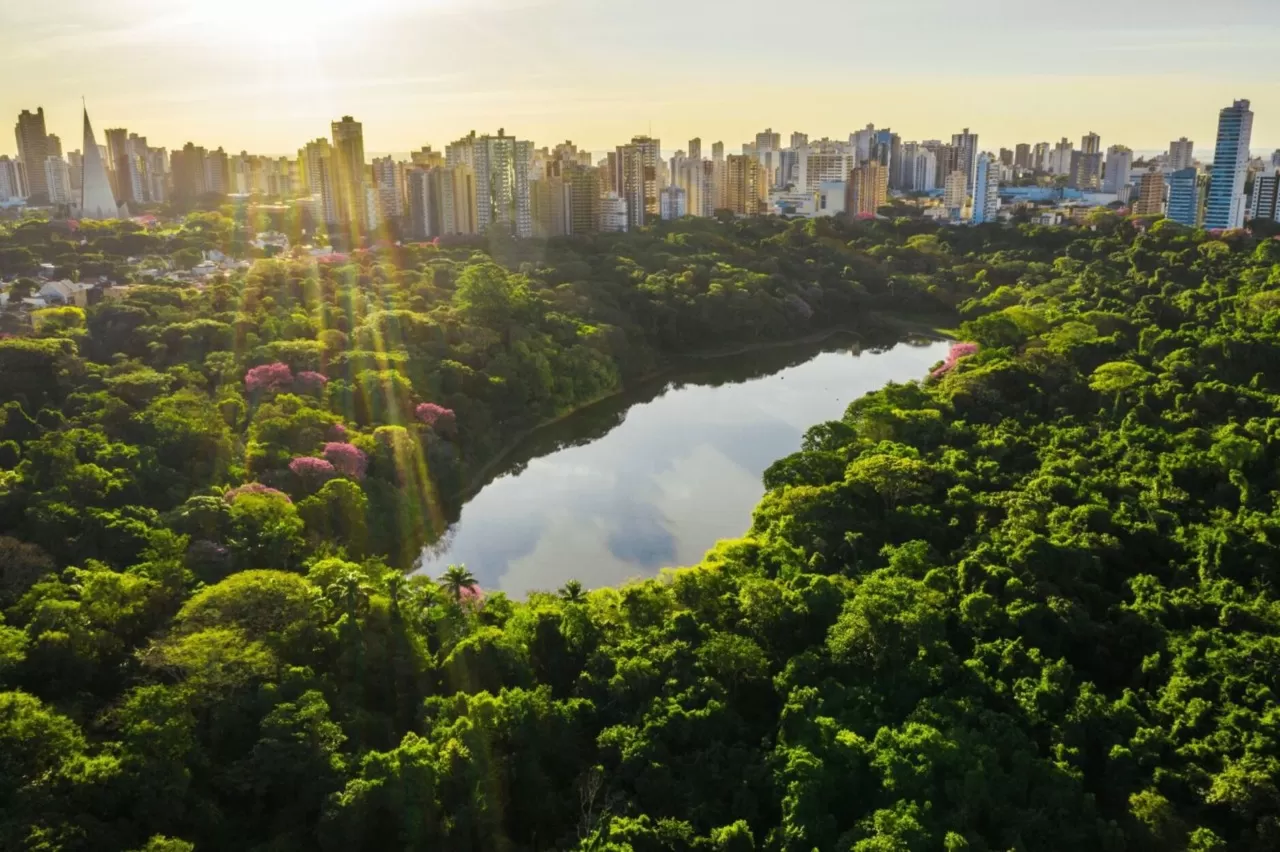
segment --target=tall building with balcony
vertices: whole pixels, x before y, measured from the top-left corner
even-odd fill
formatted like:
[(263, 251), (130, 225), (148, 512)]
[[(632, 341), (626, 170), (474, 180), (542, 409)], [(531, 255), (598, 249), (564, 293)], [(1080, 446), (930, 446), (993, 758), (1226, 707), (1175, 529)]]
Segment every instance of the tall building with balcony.
[(1165, 195), (1166, 185), (1164, 177), (1159, 171), (1152, 167), (1140, 177), (1138, 199), (1132, 207), (1134, 214), (1151, 216), (1164, 214), (1165, 208)]
[(595, 233), (600, 227), (601, 206), (600, 201), (602, 193), (600, 170), (592, 166), (579, 164), (575, 164), (565, 168), (564, 177), (568, 185), (570, 208), (569, 217), (571, 234), (584, 234)]
[(403, 167), (390, 156), (372, 159), (373, 183), (378, 196), (378, 207), (381, 220), (398, 222), (405, 214), (405, 188)]
[(1099, 154), (1102, 152), (1100, 135), (1091, 131), (1082, 137), (1081, 152), (1087, 154)]
[(598, 206), (599, 214), (597, 229), (602, 233), (624, 232), (628, 229), (627, 212), (627, 202), (616, 193), (610, 192), (600, 198)]
[(1073, 189), (1088, 192), (1097, 192), (1101, 187), (1101, 181), (1103, 162), (1103, 155), (1098, 152), (1072, 151), (1070, 161), (1070, 168), (1068, 178), (1068, 186)]
[(967, 177), (962, 171), (954, 171), (947, 175), (944, 184), (943, 204), (953, 217), (958, 217), (967, 205), (969, 197), (967, 189)]
[(874, 216), (880, 207), (887, 203), (889, 167), (876, 161), (867, 161), (854, 168), (849, 174), (846, 190), (845, 213), (854, 218)]
[(1121, 145), (1115, 145), (1108, 148), (1105, 169), (1105, 174), (1102, 188), (1104, 192), (1117, 194), (1130, 184), (1132, 166), (1133, 152), (1128, 147)]
[(43, 108), (39, 107), (35, 113), (25, 110), (20, 113), (15, 129), (18, 158), (26, 170), (27, 198), (29, 203), (35, 205), (47, 203), (49, 199), (48, 187), (45, 176), (44, 164), (48, 153), (48, 139)]
[(765, 212), (768, 190), (768, 180), (758, 160), (754, 155), (743, 155), (729, 155), (726, 160), (724, 171), (724, 208), (738, 215), (756, 216)]
[[(978, 156), (975, 167), (974, 191), (970, 219), (973, 224), (979, 224), (996, 222), (999, 205), (999, 163), (991, 154), (985, 153)], [(1101, 156), (1096, 154), (1090, 156)]]
[(321, 160), (331, 157), (332, 147), (328, 139), (322, 137), (307, 143), (298, 153), (298, 159), (301, 180), (305, 188), (305, 193), (314, 196), (319, 196), (325, 193), (321, 176)]
[(1259, 174), (1255, 177), (1250, 198), (1248, 217), (1249, 221), (1260, 219), (1272, 221), (1280, 221), (1280, 172), (1274, 172), (1270, 174)]
[(6, 204), (25, 199), (26, 193), (24, 182), (20, 175), (19, 162), (5, 155), (0, 157), (0, 204)]
[[(1166, 216), (1170, 219), (1188, 227), (1198, 227), (1202, 220), (1202, 195), (1197, 171), (1193, 166), (1170, 173), (1168, 177), (1169, 190)], [(1241, 217), (1243, 221), (1243, 211)]]
[(476, 225), (478, 233), (486, 233), (492, 228), (499, 228), (518, 237), (527, 238), (533, 236), (533, 222), (529, 191), (529, 171), (533, 154), (533, 144), (505, 134), (504, 130), (500, 128), (497, 135), (475, 137), (472, 146), (475, 173)]
[(53, 205), (70, 205), (73, 201), (69, 166), (62, 157), (50, 155), (45, 159), (44, 170), (49, 199), (49, 203)]
[(1169, 148), (1166, 165), (1169, 170), (1176, 171), (1194, 166), (1194, 142), (1182, 136), (1179, 140), (1171, 141)]
[(1032, 150), (1032, 146), (1028, 143), (1019, 143), (1015, 146), (1013, 164), (1015, 168), (1028, 169), (1033, 169)]
[(335, 216), (328, 223), (349, 231), (353, 241), (358, 242), (361, 234), (367, 229), (366, 166), (362, 124), (349, 116), (343, 116), (340, 121), (331, 122), (332, 151), (330, 159), (329, 177), (333, 203), (326, 205), (326, 216)]
[(1249, 162), (1253, 114), (1248, 100), (1238, 100), (1220, 111), (1214, 159), (1204, 218), (1204, 227), (1208, 229), (1228, 229), (1243, 227), (1246, 201), (1245, 187)]
[(548, 176), (529, 181), (530, 202), (533, 225), (533, 236), (543, 239), (571, 234), (571, 185), (560, 176)]
[(979, 151), (978, 146), (978, 134), (969, 132), (969, 128), (964, 128), (961, 134), (953, 134), (951, 144), (955, 152), (955, 169), (966, 173), (966, 191), (972, 195), (974, 183), (974, 170)]
[(646, 136), (636, 136), (629, 144), (617, 147), (617, 164), (618, 172), (615, 182), (619, 195), (627, 205), (628, 228), (633, 230), (660, 216), (658, 170), (661, 157), (659, 140)]
[(688, 193), (680, 186), (676, 184), (671, 184), (660, 190), (660, 215), (663, 220), (675, 220), (688, 215)]

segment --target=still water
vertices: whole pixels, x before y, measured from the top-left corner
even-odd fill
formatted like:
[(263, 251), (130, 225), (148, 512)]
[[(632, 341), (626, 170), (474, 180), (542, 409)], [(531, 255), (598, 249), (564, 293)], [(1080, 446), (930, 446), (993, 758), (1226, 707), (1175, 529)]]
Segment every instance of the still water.
[(841, 417), (849, 402), (889, 382), (920, 378), (947, 353), (947, 342), (918, 339), (863, 349), (849, 339), (828, 338), (827, 342), (703, 361), (663, 379), (602, 402), (532, 434), (464, 506), (459, 519), (441, 541), (423, 553), (421, 568), (434, 577), (450, 564), (466, 564), (484, 588), (521, 596), (531, 590), (552, 590), (575, 577), (590, 589), (656, 573), (663, 567), (695, 564), (720, 539), (741, 536), (750, 526), (752, 511), (763, 494), (762, 473), (773, 461), (799, 449), (803, 433), (813, 424)]

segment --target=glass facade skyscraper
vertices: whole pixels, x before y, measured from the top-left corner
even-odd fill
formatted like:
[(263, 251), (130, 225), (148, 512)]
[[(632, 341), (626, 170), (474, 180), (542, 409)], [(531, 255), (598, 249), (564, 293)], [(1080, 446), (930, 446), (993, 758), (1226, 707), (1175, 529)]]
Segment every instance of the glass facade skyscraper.
[(1238, 100), (1230, 107), (1224, 108), (1220, 113), (1213, 166), (1203, 227), (1209, 229), (1242, 228), (1246, 209), (1245, 188), (1249, 160), (1253, 114), (1248, 100)]
[(1169, 197), (1167, 211), (1167, 218), (1189, 227), (1196, 227), (1199, 223), (1200, 194), (1198, 184), (1198, 172), (1193, 166), (1172, 172), (1168, 177), (1169, 189)]

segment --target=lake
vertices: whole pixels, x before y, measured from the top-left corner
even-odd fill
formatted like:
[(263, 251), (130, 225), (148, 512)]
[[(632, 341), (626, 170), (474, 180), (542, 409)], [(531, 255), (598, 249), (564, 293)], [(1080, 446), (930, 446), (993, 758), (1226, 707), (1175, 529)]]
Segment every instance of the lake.
[(886, 384), (920, 378), (947, 353), (948, 342), (919, 339), (861, 348), (852, 337), (832, 337), (821, 343), (778, 348), (695, 362), (662, 379), (620, 394), (532, 433), (494, 472), (493, 477), (462, 508), (460, 518), (439, 542), (424, 551), (420, 568), (437, 577), (449, 564), (466, 564), (483, 588), (520, 596), (532, 590), (553, 590), (573, 578), (591, 589), (657, 573), (663, 567), (694, 565), (719, 539), (740, 537), (750, 527), (752, 511), (764, 493), (762, 474), (772, 462), (799, 449), (804, 432), (814, 424), (839, 418), (851, 401)]

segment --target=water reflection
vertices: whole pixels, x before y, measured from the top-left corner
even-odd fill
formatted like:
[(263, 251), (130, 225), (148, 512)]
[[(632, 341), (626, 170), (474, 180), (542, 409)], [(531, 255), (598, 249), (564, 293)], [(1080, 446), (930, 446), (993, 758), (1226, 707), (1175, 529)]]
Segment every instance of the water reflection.
[(464, 506), (459, 520), (442, 541), (424, 554), (422, 568), (435, 576), (451, 563), (465, 563), (484, 587), (520, 595), (532, 589), (553, 589), (575, 577), (591, 588), (655, 573), (660, 567), (696, 563), (717, 540), (741, 535), (749, 526), (751, 512), (763, 493), (761, 474), (772, 461), (798, 449), (804, 431), (815, 423), (839, 417), (850, 401), (888, 382), (918, 378), (946, 354), (945, 342), (917, 341), (852, 352), (848, 342), (773, 351), (703, 363), (673, 379), (644, 387), (573, 416), (534, 435), (512, 457), (505, 467)]

